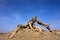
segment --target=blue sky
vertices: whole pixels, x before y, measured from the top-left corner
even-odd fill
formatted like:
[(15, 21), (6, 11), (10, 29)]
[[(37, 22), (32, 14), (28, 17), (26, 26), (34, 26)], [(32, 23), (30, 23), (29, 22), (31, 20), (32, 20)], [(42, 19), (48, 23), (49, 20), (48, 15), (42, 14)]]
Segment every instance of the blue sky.
[[(0, 32), (9, 32), (15, 29), (18, 24), (25, 24), (27, 21), (29, 21), (33, 16), (37, 16), (38, 17), (37, 19), (47, 24), (49, 24), (50, 23), (50, 27), (51, 27), (51, 29), (57, 29), (58, 30), (60, 29), (60, 0), (0, 0)], [(50, 22), (51, 22), (51, 23)]]

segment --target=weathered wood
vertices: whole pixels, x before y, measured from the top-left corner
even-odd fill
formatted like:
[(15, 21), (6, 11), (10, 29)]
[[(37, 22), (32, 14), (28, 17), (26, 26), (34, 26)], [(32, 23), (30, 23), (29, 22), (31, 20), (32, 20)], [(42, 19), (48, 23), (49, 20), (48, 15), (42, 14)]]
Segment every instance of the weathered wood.
[(18, 31), (22, 25), (19, 25), (12, 33), (9, 37), (10, 38), (12, 38)]
[(52, 31), (50, 29), (49, 25), (47, 25), (43, 23), (39, 20), (37, 20), (37, 22), (38, 24), (43, 26), (47, 28), (51, 33)]
[[(27, 24), (23, 27), (23, 25), (21, 25), (21, 24), (17, 26), (17, 28), (13, 31), (9, 37), (10, 38), (14, 36), (18, 31), (20, 28), (26, 28), (29, 27), (30, 29), (34, 29), (32, 28), (36, 25), (33, 24), (36, 22), (40, 25), (45, 26), (51, 33), (50, 27), (47, 25), (41, 22), (40, 21), (39, 19), (38, 21), (36, 16), (34, 16), (31, 20), (27, 22)], [(45, 33), (41, 30), (44, 30), (38, 27), (36, 27), (37, 30), (38, 28), (40, 32)]]
[(34, 27), (36, 27), (35, 30), (36, 30), (45, 35), (46, 35), (45, 31), (42, 27), (42, 30), (40, 27), (36, 26)]
[(32, 29), (35, 22), (36, 22), (36, 18), (38, 17), (34, 16), (31, 20), (27, 22), (26, 26), (27, 26), (31, 29)]

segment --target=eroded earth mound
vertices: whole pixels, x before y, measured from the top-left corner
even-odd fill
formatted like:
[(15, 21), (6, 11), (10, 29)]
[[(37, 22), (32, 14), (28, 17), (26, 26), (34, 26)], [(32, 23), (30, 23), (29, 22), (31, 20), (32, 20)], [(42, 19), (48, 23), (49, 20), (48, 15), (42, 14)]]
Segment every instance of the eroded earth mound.
[(53, 30), (53, 32), (45, 32), (43, 33), (38, 30), (25, 28), (26, 29), (19, 29), (19, 30), (12, 38), (8, 38), (8, 37), (10, 33), (0, 33), (0, 40), (60, 40), (60, 30)]

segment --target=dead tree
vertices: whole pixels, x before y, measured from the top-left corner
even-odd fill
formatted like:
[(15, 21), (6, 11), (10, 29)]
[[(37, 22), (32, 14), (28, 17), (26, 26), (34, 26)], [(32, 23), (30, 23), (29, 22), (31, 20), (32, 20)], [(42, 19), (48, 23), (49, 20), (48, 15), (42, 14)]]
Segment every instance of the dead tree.
[(34, 26), (35, 21), (36, 22), (40, 25), (44, 26), (45, 27), (51, 32), (53, 31), (51, 31), (49, 26), (43, 23), (39, 20), (38, 21), (36, 16), (35, 16), (28, 22), (27, 22), (26, 26), (30, 26), (29, 27), (31, 30)]
[(36, 23), (36, 18), (38, 17), (34, 16), (31, 20), (27, 22), (26, 26), (28, 26), (30, 30), (31, 28), (32, 30), (32, 26), (33, 28), (35, 21)]
[[(49, 26), (43, 23), (36, 19), (38, 18), (35, 16), (28, 22), (27, 23), (25, 26), (20, 24), (20, 25), (17, 26), (16, 30), (15, 30), (10, 34), (9, 38), (13, 37), (18, 31), (20, 28), (25, 28), (29, 27), (29, 29), (33, 29), (34, 25), (35, 27), (34, 23), (36, 22), (40, 25), (41, 25), (45, 27), (51, 32), (53, 31), (51, 31)], [(42, 32), (42, 30), (40, 28), (36, 27), (37, 28)]]
[(18, 25), (16, 29), (11, 33), (10, 34), (9, 38), (11, 38), (17, 33), (20, 28), (26, 28), (25, 26), (23, 27), (23, 25), (19, 24), (21, 25)]
[(51, 33), (52, 31), (50, 29), (49, 25), (47, 25), (43, 23), (39, 20), (37, 20), (37, 22), (38, 24), (43, 26), (47, 28)]

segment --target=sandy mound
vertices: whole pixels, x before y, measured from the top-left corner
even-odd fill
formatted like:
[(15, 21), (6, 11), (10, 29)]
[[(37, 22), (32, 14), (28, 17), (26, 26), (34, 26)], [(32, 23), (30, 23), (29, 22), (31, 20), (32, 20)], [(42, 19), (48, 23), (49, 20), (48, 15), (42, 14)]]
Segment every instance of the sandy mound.
[(9, 33), (7, 34), (8, 33), (2, 34), (4, 33), (0, 34), (0, 40), (60, 40), (60, 31), (56, 30), (55, 30), (52, 32), (45, 32), (43, 33), (37, 30), (33, 29), (33, 30), (26, 28), (24, 29), (19, 29), (19, 30), (13, 37), (9, 39), (8, 37)]

